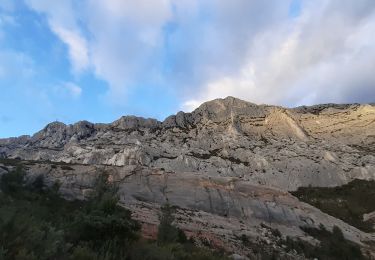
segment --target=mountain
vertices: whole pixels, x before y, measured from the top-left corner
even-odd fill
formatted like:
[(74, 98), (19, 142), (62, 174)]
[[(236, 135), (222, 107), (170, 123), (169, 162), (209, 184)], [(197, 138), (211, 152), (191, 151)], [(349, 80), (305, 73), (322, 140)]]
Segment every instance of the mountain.
[[(192, 113), (180, 112), (167, 118), (163, 121), (132, 116), (125, 116), (109, 124), (96, 124), (84, 121), (69, 125), (54, 121), (32, 136), (23, 136), (16, 138), (0, 139), (1, 175), (14, 166), (11, 162), (18, 161), (25, 165), (29, 174), (33, 176), (43, 174), (51, 183), (57, 180), (61, 183), (60, 191), (65, 197), (83, 199), (92, 188), (96, 176), (101, 172), (109, 173), (111, 181), (119, 183), (121, 204), (132, 211), (135, 218), (143, 223), (143, 234), (151, 237), (155, 235), (160, 206), (167, 202), (178, 207), (177, 224), (190, 236), (201, 242), (208, 241), (212, 245), (242, 255), (250, 255), (255, 253), (240, 240), (245, 237), (281, 251), (285, 251), (272, 231), (279, 230), (283, 237), (302, 238), (314, 244), (314, 239), (304, 231), (304, 227), (324, 227), (331, 231), (334, 226), (339, 227), (347, 239), (360, 245), (363, 251), (375, 253), (375, 234), (358, 229), (338, 216), (330, 215), (292, 195), (294, 191), (306, 187), (318, 188), (343, 186), (357, 179), (375, 181), (375, 106), (356, 104), (328, 104), (306, 107), (288, 108), (250, 103), (233, 97), (205, 102)], [(373, 212), (366, 212), (368, 217)]]

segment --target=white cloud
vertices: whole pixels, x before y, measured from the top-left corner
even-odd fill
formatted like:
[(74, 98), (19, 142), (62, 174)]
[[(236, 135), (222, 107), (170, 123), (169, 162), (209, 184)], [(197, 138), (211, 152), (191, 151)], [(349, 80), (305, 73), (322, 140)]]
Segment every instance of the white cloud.
[(186, 101), (182, 104), (181, 109), (186, 112), (190, 112), (197, 108), (201, 105), (201, 102), (197, 100), (190, 100)]
[(77, 99), (81, 96), (82, 92), (82, 88), (79, 86), (71, 82), (65, 82), (55, 87), (55, 93), (61, 97), (66, 97), (70, 98)]
[(87, 43), (85, 39), (78, 33), (71, 30), (66, 29), (57, 25), (52, 25), (52, 29), (61, 39), (65, 43), (69, 46), (69, 56), (72, 62), (73, 70), (79, 72), (85, 69), (89, 66), (89, 59)]
[(72, 1), (68, 0), (55, 1), (33, 0), (26, 0), (26, 3), (35, 10), (45, 15), (49, 24), (51, 30), (67, 45), (70, 60), (74, 72), (78, 73), (88, 68), (90, 64), (89, 57), (89, 52), (86, 39), (83, 35), (78, 23), (78, 12), (75, 12)]
[(92, 34), (92, 40), (90, 46), (93, 67), (97, 76), (110, 83), (112, 97), (117, 98), (119, 102), (123, 102), (123, 97), (131, 86), (138, 84), (138, 80), (150, 79), (157, 76), (153, 75), (155, 68), (160, 61), (158, 56), (163, 47), (163, 27), (170, 18), (171, 14), (171, 5), (169, 0), (161, 0), (149, 1), (145, 0), (137, 1), (128, 0), (122, 1), (118, 0), (102, 1), (96, 0), (87, 5), (87, 9), (90, 14), (87, 25), (88, 29)]
[(248, 46), (242, 50), (244, 63), (234, 72), (225, 74), (217, 73), (214, 77), (202, 79), (198, 87), (199, 95), (193, 94), (187, 103), (197, 104), (214, 98), (232, 95), (258, 103), (266, 103), (287, 105), (291, 106), (327, 102), (373, 102), (375, 98), (375, 76), (371, 71), (375, 57), (375, 42), (371, 32), (375, 31), (375, 14), (373, 1), (361, 1), (357, 4), (351, 1), (316, 1), (307, 2), (300, 17), (296, 19), (285, 19), (273, 25), (268, 29), (257, 32), (254, 36), (252, 42), (248, 42)]
[[(69, 54), (74, 72), (78, 72), (91, 67), (98, 78), (103, 79), (108, 82), (111, 89), (110, 95), (123, 103), (123, 97), (129, 87), (136, 84), (136, 79), (146, 71), (150, 78), (155, 63), (159, 63), (156, 59), (158, 52), (163, 46), (163, 27), (170, 17), (172, 12), (171, 0), (157, 0), (153, 1), (143, 0), (136, 1), (130, 0), (113, 0), (103, 1), (99, 0), (83, 1), (78, 4), (70, 0), (55, 2), (49, 2), (41, 0), (26, 0), (30, 7), (39, 12), (46, 15), (51, 29), (69, 48)], [(90, 37), (85, 36), (82, 29), (78, 24), (82, 25)], [(73, 8), (77, 6), (81, 7), (78, 11)]]
[(77, 98), (81, 96), (82, 92), (82, 91), (81, 87), (77, 86), (76, 84), (72, 83), (69, 82), (64, 85), (65, 87), (69, 93), (73, 98)]
[(148, 28), (156, 27), (164, 23), (166, 19), (170, 17), (172, 9), (172, 1), (168, 0), (156, 0), (151, 2), (148, 0), (140, 0), (136, 1), (132, 0), (109, 0), (105, 1), (95, 0), (95, 9), (99, 8), (103, 11), (110, 16), (115, 17), (115, 19), (125, 19), (135, 25)]
[(375, 75), (372, 71), (375, 58), (375, 41), (372, 36), (375, 29), (375, 1), (371, 0), (301, 0), (301, 14), (294, 17), (289, 14), (292, 0), (285, 1), (273, 0), (266, 1), (248, 0), (223, 1), (211, 0), (136, 0), (89, 0), (78, 2), (71, 0), (56, 1), (26, 0), (32, 8), (46, 15), (51, 29), (68, 47), (73, 70), (77, 73), (90, 68), (96, 76), (109, 83), (111, 96), (123, 103), (123, 98), (132, 87), (158, 82), (174, 87), (184, 109), (191, 109), (204, 101), (230, 95), (258, 103), (282, 104), (290, 106), (326, 102), (369, 102), (375, 99)]

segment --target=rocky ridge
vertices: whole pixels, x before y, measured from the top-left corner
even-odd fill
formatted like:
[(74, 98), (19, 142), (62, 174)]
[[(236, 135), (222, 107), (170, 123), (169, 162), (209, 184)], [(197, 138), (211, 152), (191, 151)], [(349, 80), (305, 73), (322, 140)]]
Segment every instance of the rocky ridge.
[[(151, 233), (158, 220), (158, 210), (161, 204), (168, 202), (179, 207), (177, 222), (185, 231), (201, 237), (234, 252), (249, 253), (247, 249), (237, 242), (241, 233), (274, 245), (274, 238), (267, 239), (267, 230), (260, 224), (279, 229), (285, 235), (308, 239), (299, 227), (323, 225), (331, 229), (335, 224), (342, 229), (346, 238), (362, 245), (366, 250), (375, 251), (367, 242), (375, 240), (374, 234), (367, 234), (300, 201), (287, 192), (302, 186), (316, 186), (325, 187), (342, 185), (356, 178), (370, 180), (375, 179), (375, 105), (361, 105), (357, 104), (339, 105), (330, 104), (288, 109), (282, 107), (252, 104), (232, 97), (207, 102), (191, 113), (180, 112), (167, 118), (163, 122), (131, 116), (123, 117), (110, 124), (95, 124), (85, 121), (70, 125), (57, 122), (51, 123), (34, 135), (0, 140), (0, 157), (23, 160), (31, 175), (43, 174), (52, 182), (57, 180), (62, 184), (61, 191), (66, 197), (83, 198), (92, 187), (94, 178), (100, 171), (110, 173), (111, 180), (119, 183), (122, 204), (132, 210), (136, 218), (144, 223), (145, 231)], [(3, 164), (0, 168), (0, 173), (8, 171), (10, 166)]]
[(257, 105), (229, 97), (205, 103), (191, 113), (180, 112), (160, 122), (154, 119), (147, 119), (131, 116), (125, 116), (110, 124), (93, 124), (85, 120), (69, 126), (59, 122), (53, 122), (34, 135), (0, 140), (0, 155), (9, 158), (43, 161), (59, 161), (69, 163), (110, 165), (121, 166), (135, 165), (177, 172), (198, 172), (210, 176), (237, 177), (251, 182), (287, 190), (294, 190), (300, 186), (333, 186), (343, 184), (355, 178), (375, 179), (375, 107), (371, 105), (322, 105), (289, 109), (275, 106)]

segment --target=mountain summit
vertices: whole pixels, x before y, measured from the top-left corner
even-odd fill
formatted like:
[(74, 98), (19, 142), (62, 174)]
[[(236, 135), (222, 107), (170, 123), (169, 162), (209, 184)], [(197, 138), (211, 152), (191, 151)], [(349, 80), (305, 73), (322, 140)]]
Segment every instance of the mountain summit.
[[(350, 104), (344, 105), (329, 104), (294, 108), (254, 104), (232, 97), (205, 102), (191, 113), (180, 112), (167, 118), (163, 121), (132, 116), (125, 116), (109, 124), (96, 124), (84, 121), (71, 125), (53, 122), (34, 135), (0, 140), (0, 158), (21, 160), (27, 163), (30, 174), (44, 174), (48, 179), (60, 181), (62, 193), (67, 197), (83, 198), (92, 185), (93, 179), (97, 172), (106, 171), (120, 184), (121, 204), (132, 210), (138, 220), (149, 226), (157, 223), (157, 208), (167, 202), (179, 207), (179, 226), (193, 233), (200, 231), (203, 238), (225, 244), (230, 249), (245, 252), (249, 250), (236, 244), (236, 232), (257, 237), (263, 232), (259, 225), (264, 222), (290, 236), (304, 236), (301, 226), (317, 227), (321, 224), (329, 228), (339, 226), (346, 237), (368, 249), (364, 241), (375, 241), (375, 237), (300, 201), (288, 193), (302, 187), (331, 187), (344, 185), (356, 179), (375, 180), (375, 109), (373, 105)], [(69, 168), (57, 167), (53, 164), (69, 164)]]

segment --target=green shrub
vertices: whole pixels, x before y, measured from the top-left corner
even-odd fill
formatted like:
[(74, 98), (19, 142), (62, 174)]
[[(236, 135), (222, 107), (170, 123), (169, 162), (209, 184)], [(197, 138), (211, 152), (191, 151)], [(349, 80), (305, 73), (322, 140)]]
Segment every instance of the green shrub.
[(91, 249), (87, 247), (83, 246), (79, 246), (75, 247), (72, 253), (71, 259), (74, 260), (94, 260), (98, 259), (98, 257), (96, 253)]
[(321, 225), (319, 229), (315, 228), (302, 228), (305, 232), (320, 241), (319, 245), (314, 246), (307, 242), (300, 239), (293, 240), (288, 236), (285, 242), (288, 249), (291, 250), (293, 249), (309, 258), (340, 260), (359, 260), (366, 259), (363, 255), (358, 245), (352, 242), (345, 239), (341, 230), (341, 229), (334, 225), (332, 232), (328, 231), (325, 227)]
[(24, 181), (25, 175), (21, 166), (17, 166), (15, 170), (11, 171), (10, 173), (4, 174), (1, 176), (0, 187), (1, 190), (6, 193), (15, 193), (21, 190), (24, 185), (25, 181), (25, 179)]
[(158, 227), (158, 231), (157, 240), (159, 244), (171, 243), (180, 242), (178, 243), (183, 243), (187, 242), (187, 240), (186, 236), (182, 230), (173, 225), (174, 219), (174, 208), (172, 207), (167, 203), (161, 207), (160, 223)]
[(167, 205), (163, 207), (160, 221), (158, 241), (139, 241), (140, 224), (131, 218), (130, 212), (118, 205), (119, 199), (117, 195), (118, 187), (108, 182), (108, 176), (102, 173), (96, 181), (95, 188), (87, 201), (67, 201), (60, 197), (58, 193), (59, 186), (57, 183), (51, 187), (47, 187), (43, 177), (39, 175), (33, 179), (26, 180), (22, 167), (18, 167), (12, 172), (2, 175), (0, 181), (0, 253), (0, 260), (27, 259), (47, 260), (51, 259), (94, 260), (104, 260), (121, 259), (132, 260), (153, 259), (158, 260), (179, 259), (183, 260), (218, 259), (227, 259), (223, 256), (204, 248), (198, 248), (188, 241), (183, 231), (174, 226), (174, 208)]
[(375, 211), (375, 181), (357, 180), (353, 180), (353, 181), (345, 185), (337, 187), (302, 187), (291, 193), (301, 200), (314, 206), (326, 213), (342, 220), (353, 226), (366, 232), (374, 232), (374, 223), (363, 221), (363, 215)]
[(3, 247), (1, 252), (3, 259), (68, 259), (70, 254), (76, 258), (86, 256), (90, 251), (101, 259), (125, 259), (129, 250), (130, 243), (138, 238), (139, 224), (132, 219), (129, 211), (117, 205), (119, 199), (115, 194), (116, 188), (106, 182), (102, 182), (105, 178), (100, 178), (100, 185), (92, 198), (85, 202), (77, 201), (67, 201), (59, 197), (57, 192), (58, 186), (57, 184), (49, 188), (45, 186), (43, 177), (39, 176), (32, 181), (26, 181), (23, 171), (19, 168), (1, 177), (0, 210), (0, 243)]

